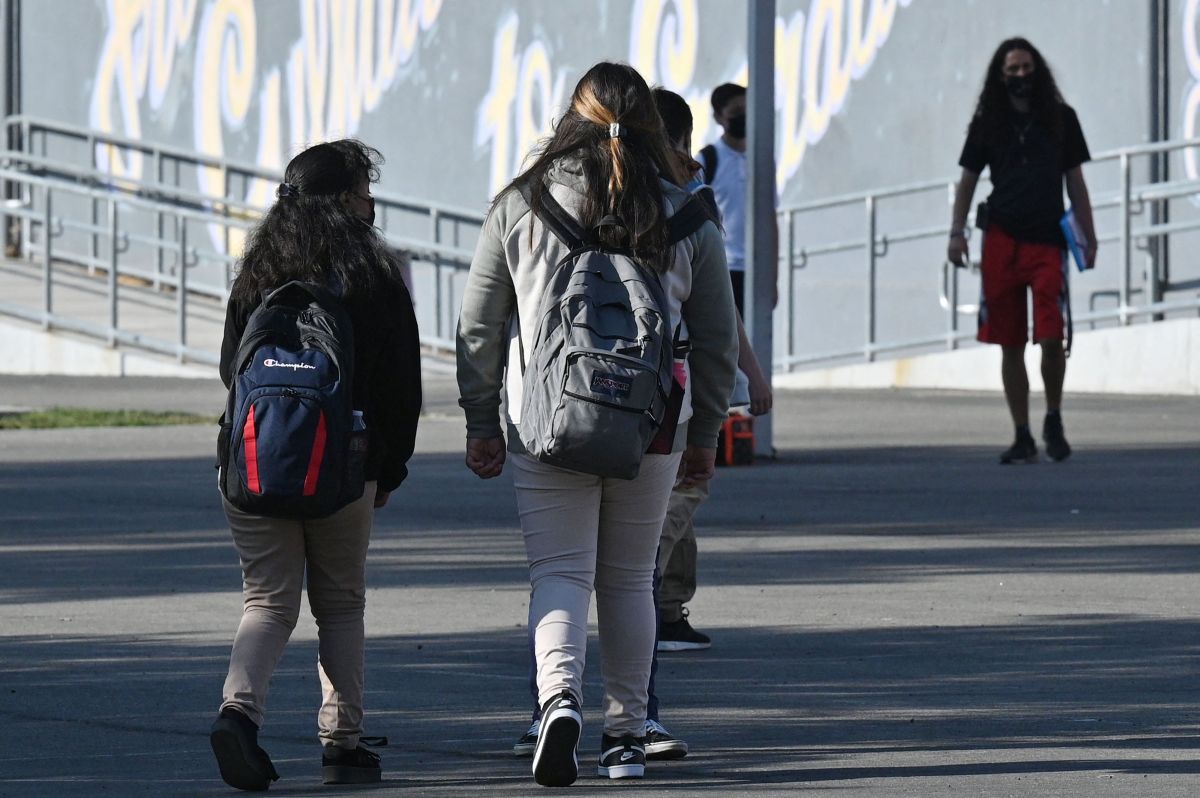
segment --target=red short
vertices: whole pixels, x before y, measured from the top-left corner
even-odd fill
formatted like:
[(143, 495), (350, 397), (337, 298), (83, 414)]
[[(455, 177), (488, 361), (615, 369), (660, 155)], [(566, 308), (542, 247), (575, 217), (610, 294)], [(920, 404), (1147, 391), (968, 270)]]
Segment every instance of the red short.
[(1063, 339), (1067, 309), (1067, 263), (1065, 250), (1051, 244), (1018, 241), (992, 224), (983, 237), (982, 272), (982, 294), (978, 319), (977, 339), (982, 342), (1010, 346), (1023, 346), (1028, 339), (1026, 288), (1032, 289), (1033, 303), (1033, 338), (1035, 342), (1052, 339)]

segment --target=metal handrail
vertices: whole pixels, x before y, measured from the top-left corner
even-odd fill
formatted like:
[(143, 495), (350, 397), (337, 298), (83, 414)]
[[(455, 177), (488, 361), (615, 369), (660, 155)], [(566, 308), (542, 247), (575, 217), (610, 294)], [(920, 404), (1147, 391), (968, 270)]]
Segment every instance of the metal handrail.
[[(162, 180), (163, 159), (198, 168), (214, 168), (249, 179), (279, 180), (279, 171), (26, 115), (6, 119), (8, 129), (19, 128), (25, 152), (0, 152), (0, 180), (23, 186), (24, 204), (9, 204), (2, 213), (21, 219), (29, 254), (34, 252), (33, 230), (43, 230), (39, 246), (45, 277), (43, 310), (32, 313), (43, 325), (73, 329), (89, 326), (82, 322), (70, 326), (52, 307), (52, 276), (56, 254), (93, 269), (105, 269), (111, 303), (110, 326), (90, 332), (108, 340), (172, 353), (183, 359), (209, 362), (186, 344), (187, 297), (191, 294), (225, 298), (235, 257), (218, 248), (204, 249), (187, 243), (189, 225), (204, 224), (227, 230), (247, 230), (263, 208), (231, 196), (216, 197)], [(949, 224), (922, 225), (887, 231), (879, 223), (879, 204), (944, 191), (953, 195), (954, 179), (916, 182), (848, 193), (779, 208), (786, 241), (779, 257), (786, 287), (787, 349), (777, 361), (786, 367), (856, 357), (871, 360), (880, 354), (938, 345), (954, 348), (972, 336), (958, 330), (958, 314), (969, 315), (976, 308), (958, 303), (959, 270), (943, 268), (938, 296), (948, 320), (944, 334), (905, 340), (878, 340), (876, 308), (880, 262), (892, 246), (945, 236)], [(1120, 190), (1097, 195), (1092, 207), (1118, 209), (1121, 229), (1098, 236), (1102, 243), (1119, 243), (1120, 265), (1117, 307), (1076, 318), (1088, 322), (1112, 320), (1125, 325), (1136, 319), (1200, 306), (1200, 301), (1156, 301), (1157, 285), (1144, 290), (1132, 284), (1132, 259), (1139, 242), (1200, 229), (1200, 220), (1134, 226), (1132, 220), (1149, 204), (1200, 193), (1200, 181), (1183, 180), (1133, 185), (1131, 158), (1200, 146), (1200, 138), (1123, 147), (1095, 155), (1093, 162), (1115, 162), (1120, 170)], [(863, 346), (841, 352), (799, 356), (792, 350), (796, 325), (793, 282), (812, 257), (863, 252), (866, 305)], [(384, 229), (385, 240), (434, 270), (434, 330), (423, 332), (423, 343), (444, 348), (453, 347), (454, 275), (468, 268), (473, 252), (457, 245), (460, 226), (449, 243), (443, 240), (442, 221), (478, 228), (486, 216), (478, 210), (377, 192), (381, 226), (386, 226), (388, 210), (427, 215), (431, 227), (428, 239), (393, 234)], [(118, 275), (133, 275), (175, 291), (179, 305), (179, 341), (146, 344), (142, 337), (120, 330), (115, 310)], [(155, 160), (154, 180), (134, 180), (33, 152), (36, 135), (48, 152), (48, 137), (57, 135), (89, 143), (89, 157), (98, 145), (136, 152)], [(796, 232), (796, 220), (808, 214), (859, 205), (864, 234), (860, 237), (800, 245)], [(52, 197), (62, 191), (92, 202), (91, 221), (53, 213)], [(158, 271), (147, 270), (119, 258), (133, 244), (158, 252)], [(92, 252), (71, 254), (51, 244), (66, 232), (91, 237)], [(223, 286), (189, 279), (189, 273), (201, 262), (220, 265)], [(130, 229), (125, 217), (131, 212), (157, 216), (158, 234)], [(163, 268), (167, 256), (178, 259), (174, 276)], [(166, 221), (177, 227), (176, 239), (164, 233)], [(35, 207), (34, 192), (45, 195), (43, 207)], [(107, 236), (109, 248), (102, 253), (98, 243)], [(1133, 295), (1144, 295), (1145, 301), (1132, 306)], [(225, 195), (235, 189), (225, 177)], [(18, 314), (5, 304), (0, 311)], [(109, 207), (107, 220), (98, 210)]]
[[(242, 161), (207, 155), (183, 148), (149, 142), (29, 115), (13, 115), (4, 121), (8, 128), (18, 127), (27, 133), (52, 133), (98, 145), (112, 146), (136, 151), (149, 156), (163, 156), (186, 165), (234, 171), (241, 176), (279, 182), (283, 177), (282, 171)], [(474, 209), (437, 201), (408, 197), (385, 191), (373, 192), (377, 202), (399, 209), (435, 213), (453, 220), (482, 224), (485, 215)], [(151, 181), (117, 176), (100, 171), (109, 181), (144, 184)], [(230, 197), (216, 198), (199, 194), (205, 202), (234, 202)], [(32, 143), (27, 134), (22, 141), (31, 148)], [(56, 161), (60, 165), (66, 166), (68, 162)], [(244, 203), (248, 208), (262, 208)]]
[[(909, 198), (941, 189), (953, 197), (955, 179), (924, 181), (855, 192), (780, 207), (777, 212), (787, 241), (780, 254), (780, 267), (783, 272), (787, 334), (783, 353), (776, 358), (777, 365), (787, 368), (855, 357), (872, 361), (878, 353), (923, 347), (943, 342), (952, 349), (971, 336), (958, 332), (958, 314), (977, 313), (977, 306), (958, 304), (958, 270), (942, 268), (939, 301), (947, 316), (947, 333), (940, 336), (882, 343), (876, 341), (876, 303), (878, 263), (892, 245), (944, 236), (949, 232), (949, 223), (884, 232), (879, 229), (878, 212), (880, 200)], [(1118, 243), (1120, 256), (1118, 306), (1109, 312), (1093, 313), (1076, 320), (1092, 322), (1112, 319), (1125, 326), (1138, 317), (1200, 307), (1200, 299), (1168, 303), (1153, 301), (1158, 292), (1157, 276), (1152, 269), (1148, 275), (1150, 290), (1144, 292), (1148, 303), (1135, 307), (1130, 303), (1133, 293), (1144, 293), (1132, 287), (1132, 263), (1134, 247), (1149, 239), (1166, 237), (1172, 234), (1200, 230), (1200, 220), (1134, 226), (1131, 218), (1144, 212), (1145, 205), (1200, 193), (1200, 179), (1132, 185), (1131, 158), (1200, 147), (1200, 137), (1124, 147), (1099, 153), (1092, 158), (1093, 162), (1116, 162), (1120, 170), (1120, 190), (1094, 198), (1093, 209), (1117, 208), (1122, 219), (1119, 232), (1098, 234), (1099, 243)], [(864, 251), (866, 305), (864, 345), (853, 349), (814, 355), (797, 355), (794, 350), (795, 308), (794, 271), (807, 267), (811, 257)], [(859, 237), (797, 246), (796, 221), (805, 214), (862, 205), (864, 234)]]
[[(63, 329), (103, 339), (112, 345), (121, 344), (177, 356), (181, 360), (213, 363), (213, 353), (201, 353), (187, 344), (187, 297), (193, 294), (225, 301), (236, 258), (225, 251), (186, 244), (188, 225), (215, 225), (218, 229), (248, 231), (263, 209), (237, 200), (214, 197), (167, 183), (129, 180), (53, 158), (17, 151), (0, 151), (0, 180), (22, 187), (23, 201), (9, 201), (0, 213), (22, 221), (25, 251), (42, 255), (43, 302), (40, 311), (0, 302), (0, 312), (39, 323), (45, 328)], [(441, 222), (480, 227), (484, 214), (443, 203), (429, 203), (376, 191), (376, 203), (384, 213), (390, 210), (426, 214), (431, 222), (431, 241), (382, 233), (390, 245), (405, 250), (415, 262), (432, 266), (437, 287), (434, 329), (421, 337), (424, 344), (444, 349), (453, 349), (452, 325), (453, 297), (442, 287), (453, 283), (445, 275), (467, 269), (473, 251), (442, 242)], [(175, 289), (179, 337), (174, 343), (121, 330), (117, 312), (120, 278), (128, 276), (151, 282), (155, 288)], [(75, 263), (103, 273), (109, 305), (107, 326), (66, 317), (53, 308), (56, 263)], [(93, 221), (52, 212), (54, 195), (63, 193), (93, 204)], [(145, 246), (158, 253), (159, 270), (148, 269), (120, 257), (132, 245)], [(158, 235), (132, 231), (125, 220), (129, 212), (159, 218)], [(70, 251), (51, 242), (69, 232), (92, 238), (92, 252)], [(202, 262), (223, 266), (218, 284), (188, 279), (188, 272)], [(181, 266), (172, 274), (163, 270), (164, 254), (172, 255)], [(99, 222), (96, 207), (109, 207), (108, 222)], [(164, 222), (176, 230), (176, 240), (164, 235)], [(99, 241), (107, 236), (111, 244), (101, 252)], [(35, 206), (34, 192), (43, 197), (41, 208)], [(32, 234), (40, 229), (39, 244)], [(172, 152), (190, 158), (188, 152)]]

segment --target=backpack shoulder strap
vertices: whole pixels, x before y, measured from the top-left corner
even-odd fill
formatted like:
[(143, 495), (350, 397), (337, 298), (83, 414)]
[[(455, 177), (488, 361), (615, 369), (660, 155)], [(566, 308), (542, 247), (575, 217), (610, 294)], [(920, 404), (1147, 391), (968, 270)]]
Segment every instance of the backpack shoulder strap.
[(667, 220), (669, 244), (674, 244), (679, 242), (696, 232), (707, 222), (711, 221), (716, 225), (715, 203), (712, 205), (712, 192), (708, 187), (704, 187), (690, 196), (674, 215)]
[(703, 167), (704, 183), (710, 186), (715, 178), (716, 171), (718, 164), (718, 157), (715, 145), (711, 144), (704, 146), (700, 152)]
[[(536, 216), (551, 232), (571, 250), (579, 249), (587, 241), (587, 236), (579, 224), (552, 195), (548, 186), (544, 186), (540, 195)], [(532, 194), (532, 187), (529, 181), (522, 181), (519, 185), (519, 190), (528, 205), (533, 209)]]

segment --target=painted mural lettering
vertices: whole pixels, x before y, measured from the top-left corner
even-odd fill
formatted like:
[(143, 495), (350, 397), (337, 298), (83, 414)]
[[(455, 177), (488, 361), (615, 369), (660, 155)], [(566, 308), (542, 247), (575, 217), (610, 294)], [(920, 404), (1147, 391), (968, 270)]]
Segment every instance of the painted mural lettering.
[[(90, 109), (90, 124), (99, 130), (135, 137), (142, 135), (143, 100), (155, 111), (162, 106), (184, 48), (194, 47), (193, 84), (184, 90), (192, 98), (193, 146), (202, 153), (223, 158), (227, 135), (246, 129), (252, 107), (257, 109), (258, 142), (254, 161), (261, 166), (281, 168), (286, 154), (315, 141), (355, 134), (365, 114), (375, 110), (415, 53), (421, 33), (434, 27), (444, 0), (297, 0), (301, 30), (283, 65), (263, 65), (257, 47), (258, 18), (251, 0), (107, 0), (108, 26), (100, 58)], [(142, 178), (144, 165), (138, 154), (124, 160), (104, 147), (97, 147), (96, 164), (120, 177)], [(220, 170), (208, 167), (199, 171), (199, 190), (217, 200), (228, 195)], [(255, 180), (243, 200), (258, 205), (268, 203), (274, 186)]]
[[(1200, 40), (1198, 40), (1200, 21), (1200, 0), (1186, 0), (1182, 22), (1183, 51), (1185, 60), (1191, 79), (1187, 92), (1183, 117), (1182, 137), (1190, 139), (1200, 135)], [(1188, 148), (1183, 150), (1185, 172), (1189, 180), (1200, 179), (1200, 159), (1195, 148)], [(1195, 200), (1200, 205), (1200, 197)]]
[[(107, 0), (108, 28), (102, 48), (89, 110), (90, 125), (106, 132), (118, 132), (135, 139), (142, 135), (139, 101), (146, 97), (152, 109), (162, 108), (178, 51), (184, 47), (192, 33), (198, 0)], [(141, 153), (132, 153), (126, 161), (117, 151), (99, 145), (95, 154), (97, 168), (115, 175), (140, 177), (144, 168)]]
[(843, 108), (850, 92), (852, 82), (865, 76), (891, 32), (899, 6), (909, 6), (913, 0), (812, 0), (807, 18), (799, 11), (786, 21), (781, 18), (776, 20), (776, 51), (777, 109), (781, 126), (777, 174), (780, 191), (799, 169), (808, 147), (821, 141), (828, 131), (832, 120)]
[[(780, 193), (800, 168), (808, 148), (822, 140), (848, 98), (854, 81), (865, 77), (891, 32), (899, 9), (910, 5), (913, 0), (811, 0), (807, 11), (776, 19), (776, 120), (778, 135), (777, 183)], [(494, 43), (491, 85), (478, 111), (476, 146), (491, 147), (489, 188), (495, 193), (519, 171), (522, 158), (537, 139), (551, 131), (551, 114), (561, 106), (563, 73), (558, 71), (551, 93), (552, 109), (541, 104), (542, 113), (531, 119), (517, 113), (525, 104), (522, 98), (545, 97), (553, 69), (546, 46), (537, 40), (517, 55), (518, 18), (512, 14), (498, 29)], [(697, 84), (701, 26), (698, 0), (636, 0), (631, 16), (629, 62), (652, 84), (660, 84), (684, 96), (694, 114), (693, 144), (697, 147), (720, 133), (710, 114), (709, 95), (716, 82), (747, 83), (747, 63), (711, 84)], [(731, 45), (710, 30), (704, 46)], [(528, 63), (537, 63), (537, 70), (525, 71)]]
[(554, 74), (549, 49), (542, 40), (533, 40), (518, 56), (517, 45), (520, 20), (512, 13), (499, 26), (494, 40), (491, 80), (489, 88), (477, 112), (475, 146), (481, 148), (490, 148), (489, 179), (489, 192), (494, 195), (517, 174), (526, 155), (538, 142), (552, 131), (554, 117), (565, 101), (565, 70)]

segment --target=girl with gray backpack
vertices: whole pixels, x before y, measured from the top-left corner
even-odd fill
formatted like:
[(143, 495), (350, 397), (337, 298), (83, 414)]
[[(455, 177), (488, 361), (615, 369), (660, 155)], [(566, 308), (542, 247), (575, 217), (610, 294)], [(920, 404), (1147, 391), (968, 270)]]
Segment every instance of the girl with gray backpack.
[(468, 276), (458, 331), (458, 381), (467, 423), (466, 465), (481, 478), (494, 478), (510, 462), (531, 577), (530, 627), (533, 631), (542, 724), (534, 754), (533, 776), (543, 786), (567, 786), (578, 778), (576, 750), (582, 730), (582, 685), (590, 598), (596, 593), (605, 692), (598, 774), (615, 779), (643, 776), (647, 687), (655, 636), (652, 578), (660, 532), (676, 476), (692, 484), (712, 477), (718, 430), (726, 415), (738, 354), (734, 309), (721, 233), (684, 191), (648, 86), (627, 64), (599, 63), (583, 75), (551, 137), (534, 153), (533, 162), (492, 203)]

